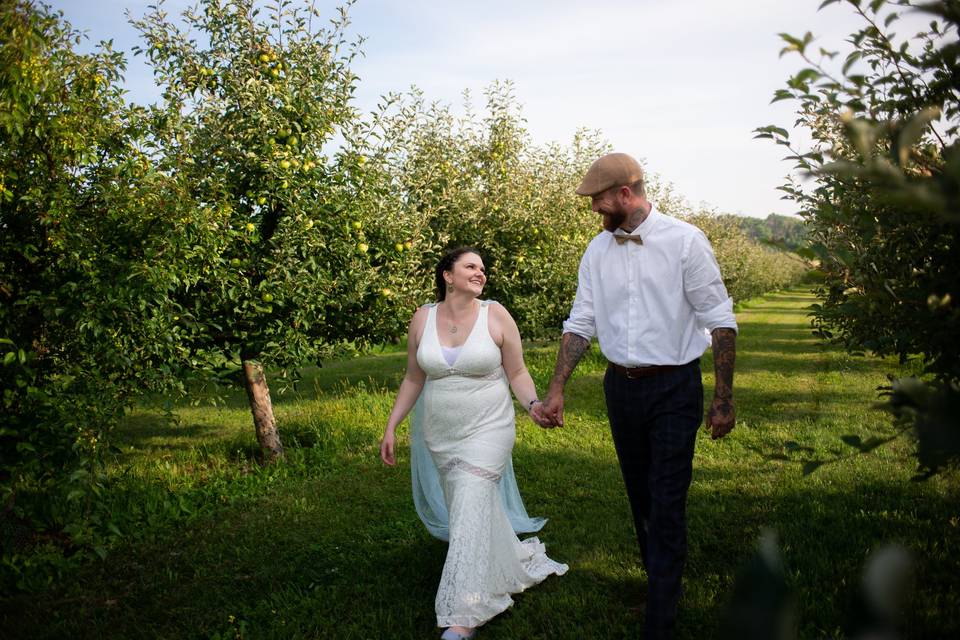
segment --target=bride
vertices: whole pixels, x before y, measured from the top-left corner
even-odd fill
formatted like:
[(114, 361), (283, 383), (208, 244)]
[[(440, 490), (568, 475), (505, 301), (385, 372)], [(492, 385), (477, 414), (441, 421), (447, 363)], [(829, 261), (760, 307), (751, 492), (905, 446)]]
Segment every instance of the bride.
[(472, 639), (477, 628), (512, 605), (511, 595), (538, 583), (551, 574), (562, 575), (569, 568), (546, 557), (544, 546), (535, 536), (520, 542), (515, 532), (538, 531), (546, 521), (527, 517), (513, 474), (511, 454), (515, 438), (515, 414), (507, 384), (528, 413), (538, 401), (534, 384), (523, 362), (521, 339), (516, 323), (504, 307), (495, 302), (477, 300), (486, 282), (485, 267), (477, 251), (463, 246), (444, 255), (436, 269), (438, 303), (419, 307), (409, 325), (407, 369), (381, 440), (380, 454), (385, 465), (395, 465), (396, 428), (411, 410), (411, 460), (414, 500), (420, 518), (434, 536), (450, 540), (435, 603), (438, 626), (445, 628), (442, 640)]

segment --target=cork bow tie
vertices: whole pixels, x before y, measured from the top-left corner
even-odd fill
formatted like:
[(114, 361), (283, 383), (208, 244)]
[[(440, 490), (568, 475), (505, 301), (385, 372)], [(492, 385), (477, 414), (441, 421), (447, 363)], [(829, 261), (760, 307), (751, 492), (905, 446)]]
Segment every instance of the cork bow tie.
[(644, 243), (639, 235), (618, 234), (614, 234), (613, 236), (617, 243), (621, 245), (628, 241), (631, 241), (641, 245)]

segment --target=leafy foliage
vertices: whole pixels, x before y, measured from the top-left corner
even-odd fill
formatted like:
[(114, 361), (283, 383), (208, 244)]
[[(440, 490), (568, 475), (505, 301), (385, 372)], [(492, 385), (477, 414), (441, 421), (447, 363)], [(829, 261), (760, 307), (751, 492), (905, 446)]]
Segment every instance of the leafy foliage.
[(175, 186), (141, 151), (145, 138), (140, 111), (125, 105), (117, 82), (123, 69), (122, 57), (104, 44), (95, 54), (81, 55), (72, 50), (80, 36), (46, 9), (21, 1), (0, 5), (0, 29), (5, 34), (0, 49), (0, 346), (3, 425), (0, 429), (0, 479), (3, 487), (4, 519), (42, 527), (24, 545), (46, 540), (63, 530), (74, 544), (99, 546), (98, 539), (112, 535), (110, 515), (101, 508), (102, 475), (98, 469), (110, 432), (134, 393), (161, 389), (171, 384), (169, 375), (182, 347), (172, 340), (166, 293), (177, 278), (162, 258), (148, 270), (136, 271), (164, 241), (160, 233)]
[(415, 248), (420, 261), (418, 274), (409, 274), (420, 303), (433, 300), (433, 269), (443, 252), (457, 245), (473, 245), (482, 253), (490, 276), (485, 296), (505, 304), (516, 318), (524, 337), (556, 335), (575, 293), (577, 264), (584, 248), (598, 228), (596, 217), (574, 191), (585, 169), (607, 148), (595, 132), (580, 131), (569, 146), (553, 144), (539, 148), (531, 143), (509, 82), (496, 82), (487, 88), (485, 116), (474, 113), (466, 94), (467, 115), (457, 118), (448, 106), (427, 103), (420, 92), (388, 96), (367, 127), (354, 140), (359, 152), (369, 155), (374, 165), (381, 168), (379, 197), (415, 226)]
[(317, 10), (289, 9), (290, 2), (271, 3), (267, 17), (250, 1), (223, 3), (210, 0), (183, 15), (189, 30), (184, 32), (158, 9), (135, 23), (146, 41), (145, 51), (164, 90), (164, 104), (154, 111), (154, 129), (163, 170), (173, 175), (182, 189), (184, 206), (196, 211), (196, 223), (177, 230), (173, 250), (179, 253), (181, 284), (172, 294), (181, 309), (181, 324), (190, 325), (190, 345), (199, 368), (238, 367), (241, 360), (256, 359), (267, 365), (286, 367), (317, 359), (345, 341), (364, 345), (402, 331), (390, 285), (400, 281), (404, 256), (393, 239), (406, 235), (396, 219), (380, 215), (366, 194), (365, 158), (346, 151), (329, 157), (326, 150), (336, 133), (351, 129), (357, 115), (349, 103), (356, 79), (348, 69), (357, 47), (344, 44), (345, 11), (327, 27), (320, 27)]
[(394, 239), (407, 235), (400, 218), (383, 214), (368, 186), (366, 158), (346, 150), (327, 155), (334, 136), (352, 131), (358, 115), (350, 103), (356, 79), (349, 69), (358, 45), (345, 43), (346, 8), (327, 26), (314, 6), (303, 7), (281, 0), (259, 7), (251, 0), (205, 0), (183, 14), (183, 28), (157, 7), (134, 24), (143, 35), (145, 53), (163, 90), (163, 103), (154, 109), (151, 129), (161, 170), (174, 178), (182, 191), (179, 205), (191, 211), (183, 227), (171, 231), (171, 244), (164, 250), (175, 257), (180, 282), (169, 294), (182, 324), (177, 338), (190, 352), (190, 366), (209, 381), (242, 369), (260, 442), (269, 459), (282, 455), (262, 366), (290, 368), (319, 359), (342, 347), (359, 348), (403, 333), (402, 298), (393, 294), (402, 280), (405, 247)]
[[(813, 54), (811, 33), (801, 38), (781, 34), (787, 45), (782, 53), (797, 53), (810, 65), (793, 76), (773, 100), (788, 99), (798, 102), (798, 122), (810, 132), (815, 146), (805, 151), (795, 149), (785, 130), (775, 126), (761, 127), (757, 133), (790, 149), (795, 168), (817, 179), (811, 190), (792, 180), (782, 189), (801, 206), (824, 277), (820, 303), (813, 307), (814, 325), (820, 335), (843, 343), (848, 350), (922, 357), (928, 372), (943, 383), (943, 393), (955, 393), (960, 374), (960, 353), (955, 346), (955, 331), (960, 315), (955, 299), (960, 286), (960, 253), (956, 246), (960, 226), (960, 148), (957, 137), (960, 115), (956, 83), (960, 45), (957, 41), (960, 6), (955, 0), (918, 4), (907, 0), (866, 2), (846, 1), (863, 18), (864, 26), (848, 38), (853, 47), (845, 56), (823, 49)], [(900, 40), (892, 30), (907, 10), (927, 12), (934, 18), (924, 30)], [(942, 415), (957, 451), (960, 429), (956, 416)], [(947, 460), (925, 455), (920, 462), (939, 470)], [(926, 446), (920, 429), (920, 450)]]

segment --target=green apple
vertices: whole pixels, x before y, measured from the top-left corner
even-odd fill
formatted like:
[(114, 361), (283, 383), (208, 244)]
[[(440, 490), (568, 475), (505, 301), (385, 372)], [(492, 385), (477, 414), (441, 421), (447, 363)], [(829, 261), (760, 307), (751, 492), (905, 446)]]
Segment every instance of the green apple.
[(247, 223), (245, 226), (246, 231), (251, 233), (255, 231), (256, 227), (253, 223)]
[(356, 230), (360, 230), (362, 227), (362, 223), (359, 221), (353, 221), (352, 223), (352, 227)]
[(263, 302), (268, 303), (272, 302), (274, 299), (273, 295), (269, 293), (265, 293), (263, 294), (262, 294), (261, 298)]
[(230, 262), (231, 266), (236, 268), (241, 266), (241, 260), (237, 258), (233, 258)]
[(365, 253), (367, 252), (369, 248), (368, 244), (364, 243), (359, 243), (357, 246), (358, 251), (361, 253)]

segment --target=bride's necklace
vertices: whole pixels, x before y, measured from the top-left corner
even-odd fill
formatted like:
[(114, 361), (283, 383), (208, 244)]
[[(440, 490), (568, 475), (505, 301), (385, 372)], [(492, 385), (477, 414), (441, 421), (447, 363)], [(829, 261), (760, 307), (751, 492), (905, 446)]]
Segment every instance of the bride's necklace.
[(453, 316), (452, 311), (449, 313), (450, 317), (448, 331), (452, 335), (458, 333), (458, 327), (455, 323)]

